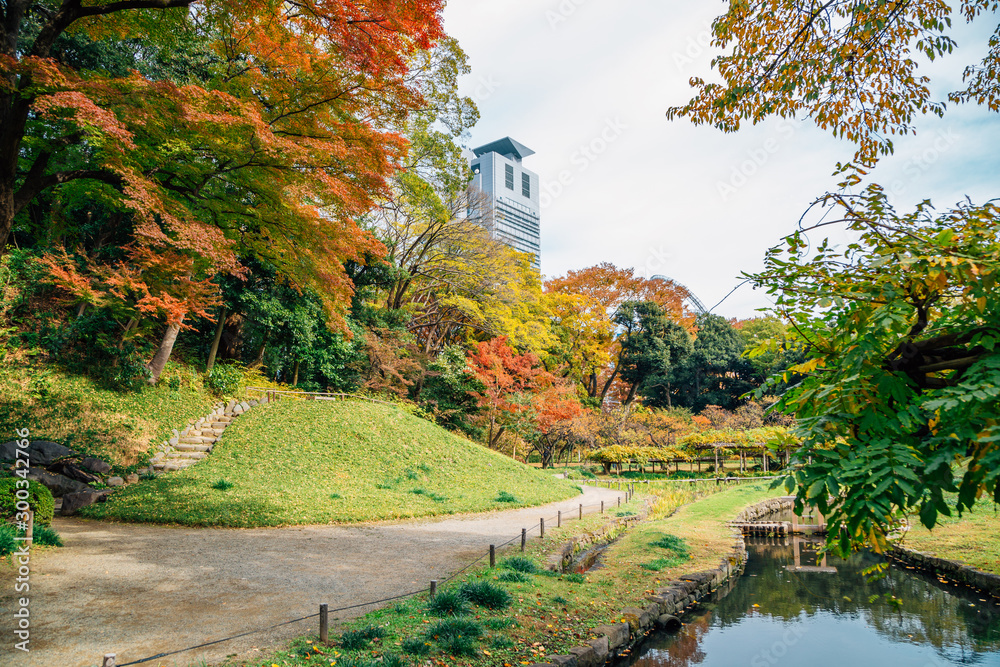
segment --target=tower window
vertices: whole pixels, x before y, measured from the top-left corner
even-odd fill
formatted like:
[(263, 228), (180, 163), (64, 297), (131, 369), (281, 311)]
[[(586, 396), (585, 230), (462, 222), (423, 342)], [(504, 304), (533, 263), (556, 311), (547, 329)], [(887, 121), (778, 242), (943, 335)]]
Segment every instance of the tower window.
[(507, 189), (512, 190), (514, 189), (514, 170), (512, 165), (505, 165), (505, 184)]
[(528, 174), (522, 173), (522, 193), (524, 197), (530, 199), (531, 195), (530, 178)]

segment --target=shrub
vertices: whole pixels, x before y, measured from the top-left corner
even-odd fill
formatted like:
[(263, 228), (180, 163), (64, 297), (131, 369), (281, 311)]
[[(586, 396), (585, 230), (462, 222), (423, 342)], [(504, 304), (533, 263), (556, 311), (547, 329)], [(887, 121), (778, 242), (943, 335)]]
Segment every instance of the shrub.
[(222, 491), (226, 491), (234, 487), (234, 483), (228, 481), (224, 479), (219, 479), (211, 484), (211, 488)]
[(340, 499), (343, 497), (338, 493), (332, 493), (329, 495), (330, 499), (335, 500)]
[(512, 604), (513, 599), (510, 593), (505, 589), (488, 581), (464, 582), (459, 589), (460, 595), (475, 605), (493, 610), (505, 609)]
[(408, 667), (410, 663), (399, 655), (392, 653), (388, 653), (383, 656), (381, 663), (381, 667)]
[(531, 574), (535, 573), (538, 569), (535, 563), (528, 558), (520, 556), (515, 556), (503, 559), (498, 566), (502, 569), (511, 570), (524, 573)]
[(452, 590), (440, 591), (428, 602), (428, 612), (436, 616), (459, 616), (470, 612), (466, 599), (456, 591)]
[(403, 652), (410, 655), (421, 656), (427, 655), (430, 651), (430, 642), (427, 642), (425, 638), (421, 637), (416, 637), (414, 638), (409, 638), (404, 640), (401, 647)]
[(502, 491), (497, 494), (496, 502), (509, 503), (515, 503), (519, 501), (514, 495), (506, 491)]
[(20, 534), (14, 526), (4, 523), (0, 525), (0, 556), (5, 556), (13, 552), (18, 548), (20, 543), (16, 538)]
[(529, 581), (529, 577), (521, 572), (512, 570), (502, 571), (498, 576), (498, 580), (507, 583), (521, 583)]
[(342, 636), (340, 642), (341, 647), (347, 650), (359, 650), (367, 648), (370, 643), (385, 636), (385, 632), (383, 628), (372, 626), (367, 627), (356, 631), (345, 632)]
[(37, 482), (28, 480), (28, 485), (26, 489), (17, 487), (19, 482), (22, 488), (24, 481), (14, 477), (0, 478), (0, 520), (12, 517), (18, 512), (17, 503), (26, 501), (33, 512), (35, 525), (49, 525), (52, 521), (54, 510), (54, 500), (49, 489)]
[(466, 619), (450, 619), (441, 621), (428, 629), (427, 636), (432, 639), (446, 652), (455, 656), (474, 657), (477, 653), (477, 640), (484, 635), (483, 627), (474, 621)]
[(60, 537), (50, 526), (40, 525), (33, 528), (33, 543), (37, 545), (62, 547), (63, 543)]
[(243, 371), (237, 364), (216, 364), (211, 371), (206, 377), (205, 384), (211, 390), (218, 396), (231, 396), (237, 393), (243, 376)]

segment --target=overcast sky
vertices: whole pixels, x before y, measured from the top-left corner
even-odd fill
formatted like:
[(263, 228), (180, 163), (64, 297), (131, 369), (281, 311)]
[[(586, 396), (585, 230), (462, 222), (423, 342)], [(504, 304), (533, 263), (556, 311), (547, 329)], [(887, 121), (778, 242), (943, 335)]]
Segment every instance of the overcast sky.
[[(778, 119), (731, 134), (665, 118), (666, 109), (690, 99), (689, 77), (710, 77), (709, 25), (725, 4), (713, 1), (643, 0), (449, 0), (444, 23), (469, 56), (472, 73), (463, 80), (463, 91), (477, 101), (482, 118), (466, 142), (472, 148), (509, 135), (537, 152), (523, 164), (540, 175), (542, 190), (542, 273), (551, 277), (606, 261), (649, 275), (663, 274), (685, 285), (710, 309), (740, 283), (739, 273), (760, 269), (765, 251), (793, 229), (812, 199), (836, 185), (831, 175), (836, 162), (851, 159), (854, 148), (805, 122)], [(897, 153), (878, 167), (874, 177), (892, 191), (895, 204), (909, 207), (927, 197), (942, 209), (969, 194), (977, 203), (1000, 194), (1000, 119), (977, 108), (951, 106), (944, 119), (928, 118), (920, 121), (918, 135), (897, 140)], [(976, 28), (959, 23), (957, 53), (929, 69), (940, 98), (959, 85), (963, 64), (983, 57), (987, 36), (997, 23), (988, 17)], [(744, 286), (713, 311), (729, 317), (751, 317), (769, 302), (765, 293)]]

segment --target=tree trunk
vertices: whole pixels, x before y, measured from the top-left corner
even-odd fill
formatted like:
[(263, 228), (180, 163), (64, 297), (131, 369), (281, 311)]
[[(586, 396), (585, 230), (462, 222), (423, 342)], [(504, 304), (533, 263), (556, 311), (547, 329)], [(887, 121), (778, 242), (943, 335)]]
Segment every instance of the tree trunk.
[(156, 384), (170, 356), (180, 330), (183, 318), (175, 323), (168, 323), (167, 328), (159, 348), (151, 361), (147, 364), (147, 368), (150, 372), (151, 376), (148, 381), (151, 386)]
[(254, 361), (250, 366), (255, 367), (262, 366), (267, 343), (269, 338), (269, 330), (265, 332), (263, 339), (259, 348), (257, 352), (256, 357)]
[(294, 370), (293, 374), (292, 387), (297, 386), (298, 382), (300, 365), (300, 361), (296, 360), (294, 364)]
[(213, 341), (209, 353), (205, 374), (210, 374), (213, 370), (219, 347), (227, 315), (227, 307), (222, 306), (218, 315), (217, 325)]

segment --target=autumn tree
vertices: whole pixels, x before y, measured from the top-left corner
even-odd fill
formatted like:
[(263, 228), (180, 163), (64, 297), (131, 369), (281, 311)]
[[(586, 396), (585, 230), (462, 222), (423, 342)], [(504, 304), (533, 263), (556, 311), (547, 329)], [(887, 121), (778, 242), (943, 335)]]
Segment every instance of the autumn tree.
[(482, 388), (472, 392), (481, 407), (485, 424), (486, 442), (491, 448), (497, 447), (507, 430), (523, 430), (526, 416), (532, 408), (532, 396), (553, 386), (556, 378), (542, 367), (537, 356), (531, 353), (519, 354), (510, 346), (506, 338), (500, 337), (476, 344), (468, 356), (469, 368), (481, 384)]
[[(775, 296), (778, 314), (788, 320), (809, 347), (809, 360), (792, 369), (807, 375), (783, 395), (781, 405), (798, 417), (802, 468), (786, 481), (802, 503), (815, 503), (829, 520), (832, 544), (843, 553), (865, 544), (881, 548), (901, 518), (915, 509), (926, 526), (934, 527), (939, 514), (952, 512), (945, 494), (957, 492), (957, 511), (970, 510), (978, 497), (987, 493), (1000, 502), (1000, 364), (995, 350), (1000, 337), (998, 290), (1000, 212), (993, 202), (980, 205), (967, 201), (938, 214), (926, 200), (910, 212), (898, 212), (877, 183), (864, 184), (867, 170), (894, 148), (894, 137), (911, 133), (918, 115), (945, 113), (945, 100), (935, 100), (914, 52), (932, 59), (950, 55), (956, 44), (949, 35), (953, 14), (972, 22), (991, 16), (999, 6), (988, 1), (877, 3), (842, 0), (822, 3), (771, 1), (733, 4), (713, 25), (716, 45), (728, 51), (713, 62), (723, 81), (691, 80), (698, 92), (690, 102), (668, 113), (735, 132), (743, 121), (758, 122), (771, 115), (804, 115), (857, 146), (852, 162), (838, 166), (842, 190), (819, 197), (814, 208), (826, 217), (815, 223), (804, 217), (799, 229), (768, 253), (765, 269), (752, 279)], [(1000, 36), (993, 34), (984, 60), (965, 67), (963, 88), (948, 95), (951, 102), (976, 104), (993, 112), (1000, 110)], [(858, 238), (844, 249), (809, 237), (837, 223)]]
[[(373, 196), (386, 190), (385, 178), (402, 162), (407, 142), (391, 128), (424, 103), (414, 56), (444, 36), (440, 24), (441, 1), (399, 3), (393, 0), (258, 5), (182, 0), (133, 0), (85, 5), (73, 0), (46, 4), (16, 0), (5, 4), (0, 64), (0, 253), (31, 203), (79, 181), (102, 188), (129, 228), (130, 245), (139, 259), (154, 255), (184, 258), (172, 282), (199, 281), (240, 269), (236, 249), (269, 260), (294, 284), (316, 289), (334, 326), (341, 326), (352, 288), (343, 264), (381, 251), (377, 240), (357, 227), (355, 219), (373, 206)], [(79, 50), (64, 47), (71, 42), (110, 42), (139, 65), (186, 39), (205, 47), (205, 57), (187, 72), (149, 66), (105, 70), (100, 63), (78, 61)], [(207, 301), (185, 312), (175, 307), (166, 317), (166, 333), (151, 367), (154, 372), (187, 317), (203, 315)], [(125, 261), (120, 267), (145, 276), (142, 263)], [(175, 306), (184, 300), (172, 293)]]
[(667, 405), (670, 406), (671, 376), (674, 368), (678, 367), (691, 352), (692, 342), (690, 334), (679, 324), (669, 319), (655, 302), (627, 302), (620, 307), (612, 321), (622, 330), (619, 362), (615, 365), (628, 389), (621, 401), (626, 405), (630, 405), (638, 395), (647, 396), (662, 392), (667, 398)]
[(671, 320), (687, 328), (692, 326), (693, 318), (683, 304), (689, 293), (683, 287), (670, 281), (646, 279), (636, 275), (633, 269), (623, 269), (607, 263), (581, 270), (568, 272), (565, 276), (546, 281), (546, 293), (550, 294), (554, 331), (559, 340), (547, 350), (552, 368), (561, 367), (564, 375), (578, 382), (589, 397), (601, 405), (620, 376), (621, 339), (625, 330), (618, 327), (613, 320), (620, 307), (627, 302), (653, 302)]

